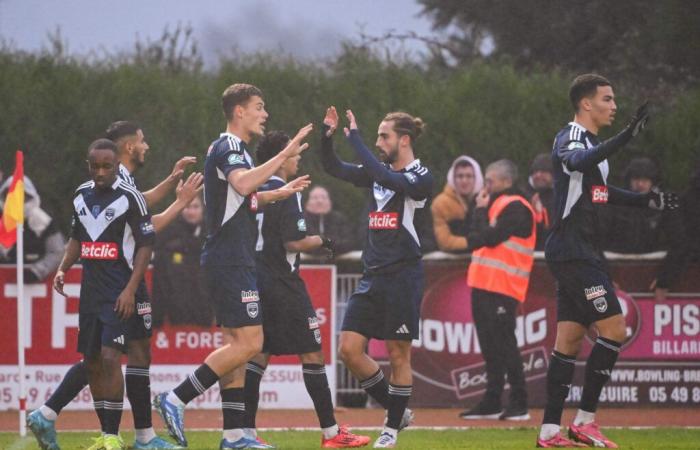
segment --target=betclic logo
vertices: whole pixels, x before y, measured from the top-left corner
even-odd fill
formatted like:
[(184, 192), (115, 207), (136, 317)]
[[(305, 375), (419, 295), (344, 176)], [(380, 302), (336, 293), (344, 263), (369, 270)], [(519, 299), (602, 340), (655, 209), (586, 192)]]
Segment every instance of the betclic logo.
[(397, 229), (399, 228), (398, 221), (398, 212), (384, 212), (379, 211), (375, 212), (369, 212), (369, 229), (376, 230), (384, 230)]
[(113, 242), (81, 242), (81, 259), (106, 260), (117, 260), (119, 252), (117, 244)]

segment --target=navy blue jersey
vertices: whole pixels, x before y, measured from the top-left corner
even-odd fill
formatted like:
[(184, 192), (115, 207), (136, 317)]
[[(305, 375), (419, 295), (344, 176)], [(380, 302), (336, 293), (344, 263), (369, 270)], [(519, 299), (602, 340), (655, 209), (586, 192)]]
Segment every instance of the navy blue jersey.
[[(134, 254), (139, 247), (153, 244), (155, 234), (144, 198), (134, 187), (118, 178), (109, 189), (97, 189), (91, 180), (79, 186), (73, 199), (74, 206), (71, 237), (81, 243), (81, 258), (83, 269), (80, 297), (80, 312), (99, 312), (101, 305), (115, 301), (126, 286), (132, 274)], [(144, 293), (137, 292), (136, 296), (140, 298)]]
[(391, 271), (406, 263), (417, 261), (422, 257), (421, 242), (415, 227), (416, 215), (425, 205), (432, 192), (433, 176), (417, 159), (399, 171), (392, 170), (389, 164), (380, 163), (364, 144), (357, 130), (352, 130), (348, 139), (362, 163), (357, 165), (340, 161), (332, 150), (331, 140), (325, 137), (326, 128), (324, 125), (322, 160), (325, 169), (332, 175), (350, 182), (359, 187), (367, 187), (373, 189), (369, 207), (368, 230), (362, 257), (365, 270), (369, 272)]
[(135, 179), (134, 178), (128, 170), (123, 164), (119, 163), (117, 176), (120, 178), (128, 184), (129, 184), (134, 187), (136, 187)]
[(609, 170), (607, 158), (616, 148), (614, 138), (601, 144), (599, 138), (579, 124), (571, 122), (556, 135), (553, 146), (552, 155), (554, 181), (555, 215), (550, 233), (545, 246), (545, 253), (547, 260), (554, 261), (579, 260), (601, 260), (601, 250), (602, 232), (599, 220), (601, 205), (608, 203), (643, 206), (647, 196), (626, 191), (607, 184)]
[(257, 208), (257, 200), (254, 193), (245, 197), (236, 192), (227, 179), (230, 172), (237, 169), (251, 169), (254, 165), (245, 144), (241, 139), (230, 133), (222, 133), (219, 139), (213, 142), (209, 148), (205, 162), (204, 175), (204, 192), (206, 239), (202, 253), (201, 261), (203, 265), (229, 265), (255, 267), (255, 244), (257, 237), (257, 227), (255, 219)]
[[(258, 213), (256, 217), (258, 223), (259, 231), (256, 247), (258, 272), (264, 271), (275, 276), (286, 276), (292, 274), (298, 274), (299, 262), (299, 253), (288, 252), (284, 247), (284, 243), (304, 239), (306, 235), (306, 226), (301, 201), (301, 194), (297, 193), (283, 200), (265, 205), (263, 211)], [(278, 177), (273, 177), (258, 190), (260, 191), (268, 191), (277, 189), (285, 185), (285, 181)]]

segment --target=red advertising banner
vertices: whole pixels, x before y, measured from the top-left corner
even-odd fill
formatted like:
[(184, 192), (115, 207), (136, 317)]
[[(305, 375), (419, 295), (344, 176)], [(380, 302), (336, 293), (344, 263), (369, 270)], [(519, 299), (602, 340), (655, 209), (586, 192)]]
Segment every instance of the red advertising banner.
[[(68, 367), (82, 358), (76, 350), (78, 329), (78, 309), (81, 269), (75, 266), (67, 273), (64, 290), (69, 295), (67, 299), (53, 290), (50, 281), (25, 285), (26, 363), (28, 367), (29, 408), (39, 406), (59, 383)], [(151, 375), (153, 392), (168, 389), (177, 384), (211, 352), (222, 344), (222, 334), (216, 327), (176, 326), (166, 324), (153, 330)], [(17, 297), (16, 274), (14, 266), (0, 266), (0, 341), (2, 345), (0, 355), (0, 410), (16, 408), (17, 368)], [(317, 314), (323, 351), (330, 385), (335, 389), (335, 292), (336, 266), (302, 266), (301, 272)], [(300, 362), (296, 356), (273, 357), (262, 381), (262, 407), (313, 407), (304, 388)], [(213, 390), (211, 394), (194, 405), (218, 408), (218, 393)], [(90, 407), (89, 393), (87, 389), (71, 407)], [(151, 270), (146, 276), (149, 283)]]

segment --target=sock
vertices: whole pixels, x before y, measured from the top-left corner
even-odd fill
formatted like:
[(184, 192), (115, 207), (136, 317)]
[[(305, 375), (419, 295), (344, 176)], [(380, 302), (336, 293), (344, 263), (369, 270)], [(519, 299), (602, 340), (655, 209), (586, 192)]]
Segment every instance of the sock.
[(259, 391), (262, 378), (264, 374), (265, 368), (254, 362), (248, 362), (246, 369), (244, 391), (245, 412), (244, 421), (244, 428), (255, 429), (256, 427), (256, 417), (259, 401)]
[(223, 429), (228, 430), (241, 429), (246, 428), (244, 424), (245, 414), (245, 398), (244, 387), (239, 388), (233, 388), (223, 389), (221, 392), (223, 419), (224, 424)]
[(586, 364), (584, 385), (580, 405), (580, 409), (587, 412), (595, 413), (603, 386), (607, 383), (620, 351), (621, 344), (615, 341), (601, 337), (598, 337)]
[(56, 390), (45, 404), (57, 414), (60, 414), (61, 410), (67, 405), (80, 393), (82, 389), (88, 385), (87, 370), (82, 360), (72, 366), (65, 375)]
[(595, 413), (584, 411), (579, 409), (573, 423), (578, 426), (588, 424), (594, 422), (595, 418)]
[(39, 409), (40, 412), (44, 418), (51, 421), (55, 421), (57, 418), (57, 414), (54, 410), (49, 407), (45, 405), (42, 405)]
[(317, 416), (319, 420), (320, 427), (324, 429), (329, 428), (337, 424), (335, 419), (331, 393), (324, 365), (318, 364), (302, 364), (303, 379), (306, 389), (312, 399)]
[(322, 428), (322, 432), (324, 439), (332, 439), (336, 437), (338, 435), (339, 431), (339, 426), (336, 424), (326, 428)]
[(401, 385), (397, 385), (393, 384), (389, 384), (388, 392), (390, 399), (390, 405), (388, 409), (388, 416), (386, 426), (389, 428), (398, 430), (412, 392), (412, 385), (403, 386)]
[(111, 400), (104, 400), (103, 421), (103, 432), (106, 434), (118, 435), (123, 407), (123, 403), (122, 399), (113, 399)]
[(547, 374), (547, 399), (542, 424), (551, 424), (559, 426), (561, 422), (561, 418), (565, 400), (569, 393), (570, 388), (574, 373), (575, 365), (575, 356), (569, 356), (554, 350), (550, 359), (550, 363)]
[(146, 444), (150, 441), (157, 436), (153, 428), (154, 427), (150, 427), (145, 429), (135, 429), (135, 440), (142, 444)]
[(541, 427), (539, 435), (539, 438), (543, 440), (548, 440), (554, 437), (558, 433), (560, 432), (560, 425), (544, 423)]
[(386, 433), (391, 435), (395, 438), (393, 439), (397, 439), (398, 429), (392, 428), (388, 426), (385, 426), (380, 434), (380, 435)]
[(95, 398), (93, 400), (93, 405), (101, 427), (101, 431), (104, 433), (105, 432), (104, 419), (104, 400), (103, 400)]
[[(152, 428), (151, 411), (151, 398), (149, 368), (143, 368), (127, 365), (125, 375), (126, 393), (132, 409), (135, 430), (146, 430)], [(144, 441), (141, 443), (146, 443), (149, 441)]]
[(185, 404), (189, 403), (192, 400), (206, 391), (206, 390), (217, 382), (219, 378), (211, 368), (205, 364), (203, 364), (191, 374), (185, 380), (173, 390), (174, 394)]
[(391, 403), (388, 391), (389, 386), (380, 368), (377, 372), (368, 378), (360, 381), (361, 387), (385, 409), (388, 409)]
[(241, 429), (224, 429), (223, 432), (223, 438), (230, 442), (235, 442), (239, 440), (243, 437), (245, 436), (244, 431)]

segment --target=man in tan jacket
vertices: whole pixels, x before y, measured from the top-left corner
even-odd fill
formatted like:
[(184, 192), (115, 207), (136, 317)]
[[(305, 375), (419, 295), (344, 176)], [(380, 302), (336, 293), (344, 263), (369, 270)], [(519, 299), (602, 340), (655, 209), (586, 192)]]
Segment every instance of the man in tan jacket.
[(466, 235), (467, 229), (466, 216), (473, 198), (483, 187), (483, 177), (480, 166), (477, 161), (465, 154), (455, 159), (447, 175), (447, 182), (442, 192), (436, 196), (432, 203), (431, 209), (433, 220), (433, 227), (437, 245), (440, 250), (448, 252), (465, 252), (467, 247)]

